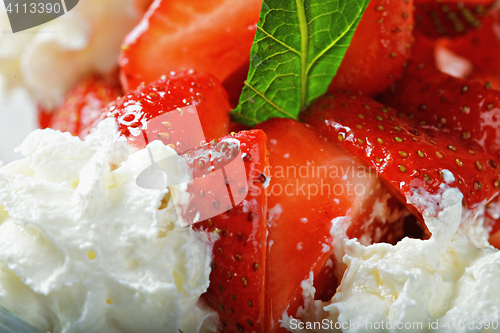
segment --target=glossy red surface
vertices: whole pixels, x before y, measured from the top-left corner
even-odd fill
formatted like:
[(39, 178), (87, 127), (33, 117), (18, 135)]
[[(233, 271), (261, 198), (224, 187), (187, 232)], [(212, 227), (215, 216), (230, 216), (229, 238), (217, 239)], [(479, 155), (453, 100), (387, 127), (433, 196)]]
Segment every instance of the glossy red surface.
[(404, 65), (410, 56), (412, 40), (412, 30), (414, 22), (413, 15), (413, 0), (371, 0), (359, 24), (340, 67), (330, 86), (329, 91), (340, 90), (360, 91), (367, 95), (373, 96), (381, 92), (398, 79), (404, 69)]
[(339, 141), (343, 146), (377, 171), (382, 178), (386, 180), (403, 199), (408, 195), (424, 190), (431, 194), (439, 193), (444, 179), (440, 171), (446, 169), (453, 173), (455, 179), (448, 182), (448, 186), (457, 188), (463, 193), (466, 207), (473, 209), (479, 204), (483, 204), (498, 194), (500, 187), (500, 175), (495, 160), (478, 145), (473, 142), (466, 143), (457, 133), (451, 133), (431, 127), (422, 126), (408, 116), (366, 97), (340, 93), (333, 95), (327, 95), (319, 99), (312, 108), (303, 115), (303, 119), (308, 123), (319, 128), (330, 139)]
[(213, 74), (222, 82), (241, 66), (248, 62), (250, 50), (253, 40), (262, 2), (258, 0), (213, 0), (169, 1), (155, 0), (138, 26), (126, 37), (120, 58), (121, 74), (122, 85), (126, 91), (134, 89), (142, 82), (149, 83), (170, 72), (193, 69)]
[[(125, 135), (133, 146), (144, 148), (146, 144), (156, 139), (161, 140), (164, 144), (171, 145), (179, 153), (198, 146), (202, 143), (203, 135), (195, 135), (194, 128), (200, 124), (207, 141), (228, 134), (229, 129), (229, 105), (226, 94), (219, 81), (211, 75), (192, 71), (188, 71), (165, 76), (149, 85), (140, 87), (107, 106), (102, 117), (116, 117), (119, 132)], [(197, 115), (182, 109), (191, 106), (196, 107)], [(171, 121), (154, 121), (159, 117), (167, 118), (171, 115), (173, 117)], [(176, 117), (170, 112), (178, 112), (182, 117)]]
[(265, 283), (266, 265), (267, 211), (267, 194), (264, 185), (267, 179), (268, 155), (266, 147), (267, 138), (263, 131), (257, 130), (239, 132), (229, 138), (240, 140), (240, 147), (247, 174), (249, 193), (243, 202), (232, 209), (209, 220), (194, 225), (195, 228), (202, 228), (210, 232), (216, 232), (220, 238), (214, 243), (213, 264), (208, 291), (203, 296), (209, 306), (219, 313), (222, 330), (232, 332), (263, 332), (266, 313), (264, 304), (266, 293)]

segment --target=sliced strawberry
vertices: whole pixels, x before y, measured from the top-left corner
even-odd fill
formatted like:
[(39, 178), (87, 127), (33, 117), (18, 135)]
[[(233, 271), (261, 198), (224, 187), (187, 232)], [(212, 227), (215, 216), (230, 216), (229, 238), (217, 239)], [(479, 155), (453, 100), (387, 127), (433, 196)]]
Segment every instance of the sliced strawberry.
[[(280, 326), (279, 321), (285, 312), (295, 317), (299, 306), (303, 305), (301, 282), (309, 278), (309, 273), (313, 272), (317, 297), (326, 301), (331, 299), (337, 288), (337, 278), (335, 270), (336, 260), (333, 253), (331, 229), (333, 220), (337, 218), (343, 219), (344, 224), (351, 225), (347, 231), (349, 237), (357, 237), (365, 242), (388, 240), (394, 241), (402, 235), (401, 224), (396, 224), (406, 211), (388, 192), (375, 173), (367, 167), (358, 159), (333, 142), (322, 136), (317, 129), (291, 119), (275, 118), (256, 126), (265, 131), (269, 139), (268, 146), (270, 152), (271, 182), (268, 190), (269, 194), (268, 246), (267, 253), (266, 284), (267, 295), (266, 310), (268, 316), (266, 332), (276, 332)], [(385, 216), (372, 216), (374, 206), (377, 201), (382, 202), (387, 210)]]
[(493, 89), (488, 84), (452, 77), (438, 71), (431, 66), (420, 62), (414, 62), (408, 69), (403, 78), (399, 81), (385, 94), (379, 98), (384, 104), (402, 111), (419, 122), (458, 132), (464, 143), (475, 142), (497, 159), (500, 155), (500, 108), (500, 92)]
[[(266, 246), (267, 196), (265, 187), (267, 183), (268, 153), (266, 147), (267, 136), (261, 130), (253, 130), (240, 132), (227, 138), (238, 140), (245, 168), (249, 191), (245, 199), (233, 209), (206, 221), (195, 225), (195, 228), (203, 228), (210, 232), (216, 232), (220, 238), (214, 243), (214, 255), (209, 290), (203, 295), (208, 305), (218, 312), (221, 325), (221, 331), (236, 332), (264, 332), (266, 314), (264, 302), (266, 292), (265, 285), (266, 263)], [(230, 178), (227, 184), (231, 184)]]
[(434, 0), (415, 0), (415, 19), (417, 28), (426, 35), (430, 37), (438, 37), (445, 36), (452, 37), (466, 34), (469, 30), (479, 29), (481, 26), (481, 20), (485, 17), (488, 10), (495, 2), (495, 0), (442, 0), (438, 1)]
[(330, 91), (341, 90), (361, 91), (367, 95), (373, 96), (383, 91), (400, 76), (409, 57), (412, 40), (413, 16), (413, 0), (371, 0), (358, 26), (341, 65), (330, 86)]
[[(381, 177), (391, 185), (395, 192), (404, 200), (416, 193), (438, 194), (442, 192), (442, 185), (457, 188), (463, 193), (465, 206), (470, 210), (483, 205), (497, 195), (500, 188), (500, 178), (496, 159), (485, 153), (479, 145), (472, 141), (466, 142), (453, 132), (438, 129), (432, 126), (423, 126), (404, 114), (382, 105), (366, 97), (344, 94), (335, 94), (322, 97), (302, 117), (309, 123), (321, 129), (329, 138), (337, 140), (347, 149), (355, 154), (379, 173)], [(414, 211), (422, 212), (423, 207), (413, 207)]]
[(77, 135), (83, 138), (85, 129), (101, 116), (101, 109), (121, 95), (121, 90), (117, 81), (110, 78), (97, 75), (87, 76), (66, 94), (63, 104), (55, 110), (48, 111), (41, 108), (39, 114), (40, 124), (42, 128), (48, 127), (66, 132), (70, 132), (73, 135)]
[[(492, 29), (493, 25), (487, 24), (481, 30), (472, 32), (464, 38), (451, 42), (442, 39), (437, 44), (437, 48), (447, 48), (474, 59), (474, 70), (470, 80), (453, 77), (438, 71), (434, 65), (434, 45), (427, 40), (421, 38), (417, 39), (418, 52), (413, 56), (413, 60), (403, 78), (399, 81), (387, 92), (379, 98), (382, 102), (399, 110), (405, 110), (407, 115), (414, 118), (417, 122), (428, 124), (451, 131), (459, 135), (464, 143), (474, 142), (495, 158), (488, 161), (489, 165), (496, 168), (496, 160), (500, 155), (500, 130), (497, 123), (500, 118), (500, 92), (493, 89), (495, 85), (499, 87), (498, 79), (495, 75), (495, 65), (492, 58), (488, 58), (488, 51), (484, 52), (479, 48), (487, 43), (492, 43), (491, 53), (495, 53), (495, 38), (487, 40), (478, 39), (475, 48), (463, 42), (467, 40), (474, 40), (474, 36), (485, 34), (484, 29)], [(485, 217), (485, 225), (492, 228), (491, 232), (490, 243), (495, 246), (500, 248), (500, 233), (496, 231), (500, 228), (500, 200), (497, 196), (487, 207)], [(482, 65), (477, 66), (481, 61), (490, 62), (490, 67), (482, 73)], [(469, 48), (477, 50), (477, 54), (466, 50), (464, 44)], [(484, 23), (491, 22), (491, 14)], [(486, 62), (484, 69), (488, 66)]]
[[(418, 56), (418, 60), (424, 59), (422, 62), (416, 61), (410, 66), (403, 79), (397, 82), (389, 92), (380, 97), (381, 102), (401, 110), (405, 110), (407, 115), (422, 123), (428, 124), (451, 131), (461, 137), (461, 141), (466, 144), (473, 143), (479, 145), (482, 149), (491, 154), (494, 158), (487, 161), (489, 167), (497, 168), (497, 160), (500, 155), (500, 128), (498, 124), (500, 117), (500, 92), (491, 88), (489, 83), (455, 78), (436, 70), (433, 66), (428, 64), (430, 59)], [(485, 225), (492, 228), (491, 232), (490, 243), (495, 246), (500, 248), (500, 217), (500, 200), (497, 196), (487, 207), (485, 217)], [(478, 164), (477, 168), (483, 168), (483, 164)]]
[[(141, 86), (108, 106), (104, 109), (102, 118), (111, 116), (117, 118), (118, 128), (121, 133), (127, 136), (130, 143), (139, 148), (144, 148), (147, 143), (157, 139), (172, 145), (179, 153), (200, 145), (204, 139), (210, 140), (228, 134), (229, 120), (228, 113), (230, 109), (226, 94), (219, 81), (212, 75), (191, 71), (167, 75), (147, 86)], [(192, 106), (196, 107), (197, 113), (193, 111)], [(200, 135), (202, 129), (205, 135)]]
[(261, 0), (213, 0), (169, 1), (155, 0), (142, 20), (134, 30), (126, 37), (120, 60), (122, 85), (126, 91), (134, 89), (142, 82), (149, 83), (171, 72), (192, 69), (212, 73), (222, 82), (248, 61), (250, 49), (255, 35), (256, 23), (258, 22), (261, 4)]

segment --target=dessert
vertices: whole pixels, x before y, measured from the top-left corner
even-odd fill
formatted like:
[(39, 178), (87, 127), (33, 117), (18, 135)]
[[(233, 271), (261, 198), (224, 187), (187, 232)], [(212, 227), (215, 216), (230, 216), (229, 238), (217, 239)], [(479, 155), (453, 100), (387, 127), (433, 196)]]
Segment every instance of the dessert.
[[(442, 332), (499, 331), (500, 253), (495, 247), (500, 247), (500, 184), (498, 123), (499, 93), (484, 77), (487, 55), (459, 47), (493, 36), (498, 13), (492, 0), (445, 1), (387, 0), (323, 2), (229, 1), (184, 2), (155, 0), (126, 3), (139, 16), (120, 50), (115, 46), (122, 27), (109, 33), (112, 60), (104, 68), (91, 65), (96, 58), (92, 38), (82, 52), (69, 55), (66, 62), (79, 67), (75, 74), (54, 75), (54, 83), (43, 86), (39, 115), (42, 129), (31, 133), (17, 151), (26, 158), (0, 168), (0, 305), (42, 330), (54, 332), (318, 332), (431, 331)], [(440, 70), (455, 67), (459, 61), (471, 64), (455, 78)], [(33, 89), (31, 71), (24, 71), (25, 85)], [(12, 64), (0, 73), (9, 75)]]

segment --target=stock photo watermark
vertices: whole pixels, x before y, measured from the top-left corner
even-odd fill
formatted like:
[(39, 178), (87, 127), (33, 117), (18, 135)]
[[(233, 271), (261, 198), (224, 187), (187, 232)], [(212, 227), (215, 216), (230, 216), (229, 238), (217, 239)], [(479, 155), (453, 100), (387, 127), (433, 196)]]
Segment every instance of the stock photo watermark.
[[(300, 196), (305, 197), (310, 200), (317, 196), (330, 196), (334, 197), (353, 196), (363, 196), (367, 190), (364, 180), (368, 178), (378, 177), (377, 173), (371, 169), (360, 165), (333, 165), (329, 166), (321, 165), (316, 165), (311, 161), (306, 161), (306, 165), (269, 166), (269, 172), (277, 182), (272, 182), (268, 191), (269, 194), (278, 196), (282, 195), (291, 196)], [(287, 179), (285, 186), (278, 180)]]
[(53, 20), (65, 14), (74, 8), (78, 4), (79, 0), (3, 0), (13, 33), (15, 33), (35, 27)]
[(445, 329), (448, 331), (468, 331), (497, 330), (499, 327), (499, 321), (496, 319), (468, 319), (464, 320), (451, 318), (452, 319), (429, 319), (425, 322), (419, 321), (394, 322), (381, 320), (382, 321), (373, 321), (360, 318), (355, 320), (343, 321), (337, 321), (328, 319), (324, 319), (320, 321), (312, 322), (303, 322), (294, 318), (289, 323), (291, 329), (310, 330), (330, 330), (355, 331), (391, 331), (400, 332), (431, 331)]

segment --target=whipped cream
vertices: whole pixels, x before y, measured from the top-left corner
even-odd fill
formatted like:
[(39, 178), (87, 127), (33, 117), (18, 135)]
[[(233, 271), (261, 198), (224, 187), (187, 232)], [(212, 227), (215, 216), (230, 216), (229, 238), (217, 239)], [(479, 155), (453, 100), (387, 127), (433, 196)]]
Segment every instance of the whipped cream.
[[(36, 99), (48, 105), (60, 103), (65, 92), (79, 80), (83, 75), (94, 72), (106, 73), (116, 68), (121, 44), (125, 36), (139, 21), (141, 17), (140, 11), (134, 6), (135, 0), (86, 0), (79, 2), (75, 8), (59, 18), (36, 27), (15, 34), (9, 33), (0, 34), (0, 75), (4, 76), (7, 87), (18, 86), (26, 86)], [(0, 4), (0, 30), (7, 32), (11, 30), (6, 11), (4, 6)]]
[(41, 104), (49, 108), (59, 104), (63, 99), (64, 94), (85, 75), (96, 72), (106, 74), (118, 67), (117, 62), (124, 37), (140, 20), (146, 1), (142, 0), (82, 0), (69, 12), (54, 20), (33, 28), (13, 34), (4, 4), (0, 3), (0, 58), (0, 143), (0, 160), (9, 162), (19, 158), (13, 151), (29, 133), (38, 128), (37, 111), (36, 104)]
[(408, 201), (426, 208), (423, 213), (424, 220), (432, 236), (427, 240), (405, 238), (394, 245), (382, 243), (365, 246), (356, 240), (342, 240), (342, 247), (345, 252), (343, 262), (347, 267), (336, 293), (330, 302), (313, 301), (314, 293), (311, 276), (309, 283), (304, 282), (304, 296), (306, 308), (297, 314), (300, 319), (284, 316), (282, 325), (294, 332), (465, 332), (487, 330), (500, 333), (500, 304), (497, 299), (500, 292), (500, 252), (487, 244), (486, 233), (477, 231), (483, 216), (481, 212), (473, 213), (462, 211), (462, 194), (456, 189), (446, 188), (438, 197), (425, 194), (413, 195)]
[[(33, 325), (45, 331), (58, 332), (199, 332), (214, 331), (217, 316), (198, 301), (208, 287), (213, 239), (202, 232), (180, 226), (172, 200), (168, 200), (169, 190), (144, 189), (136, 185), (135, 174), (148, 166), (149, 157), (146, 149), (129, 154), (126, 140), (116, 135), (116, 126), (113, 120), (104, 120), (97, 130), (83, 141), (66, 133), (50, 130), (38, 130), (29, 135), (17, 151), (26, 157), (0, 168), (0, 304)], [(170, 155), (173, 151), (156, 140), (147, 147), (157, 156)]]

